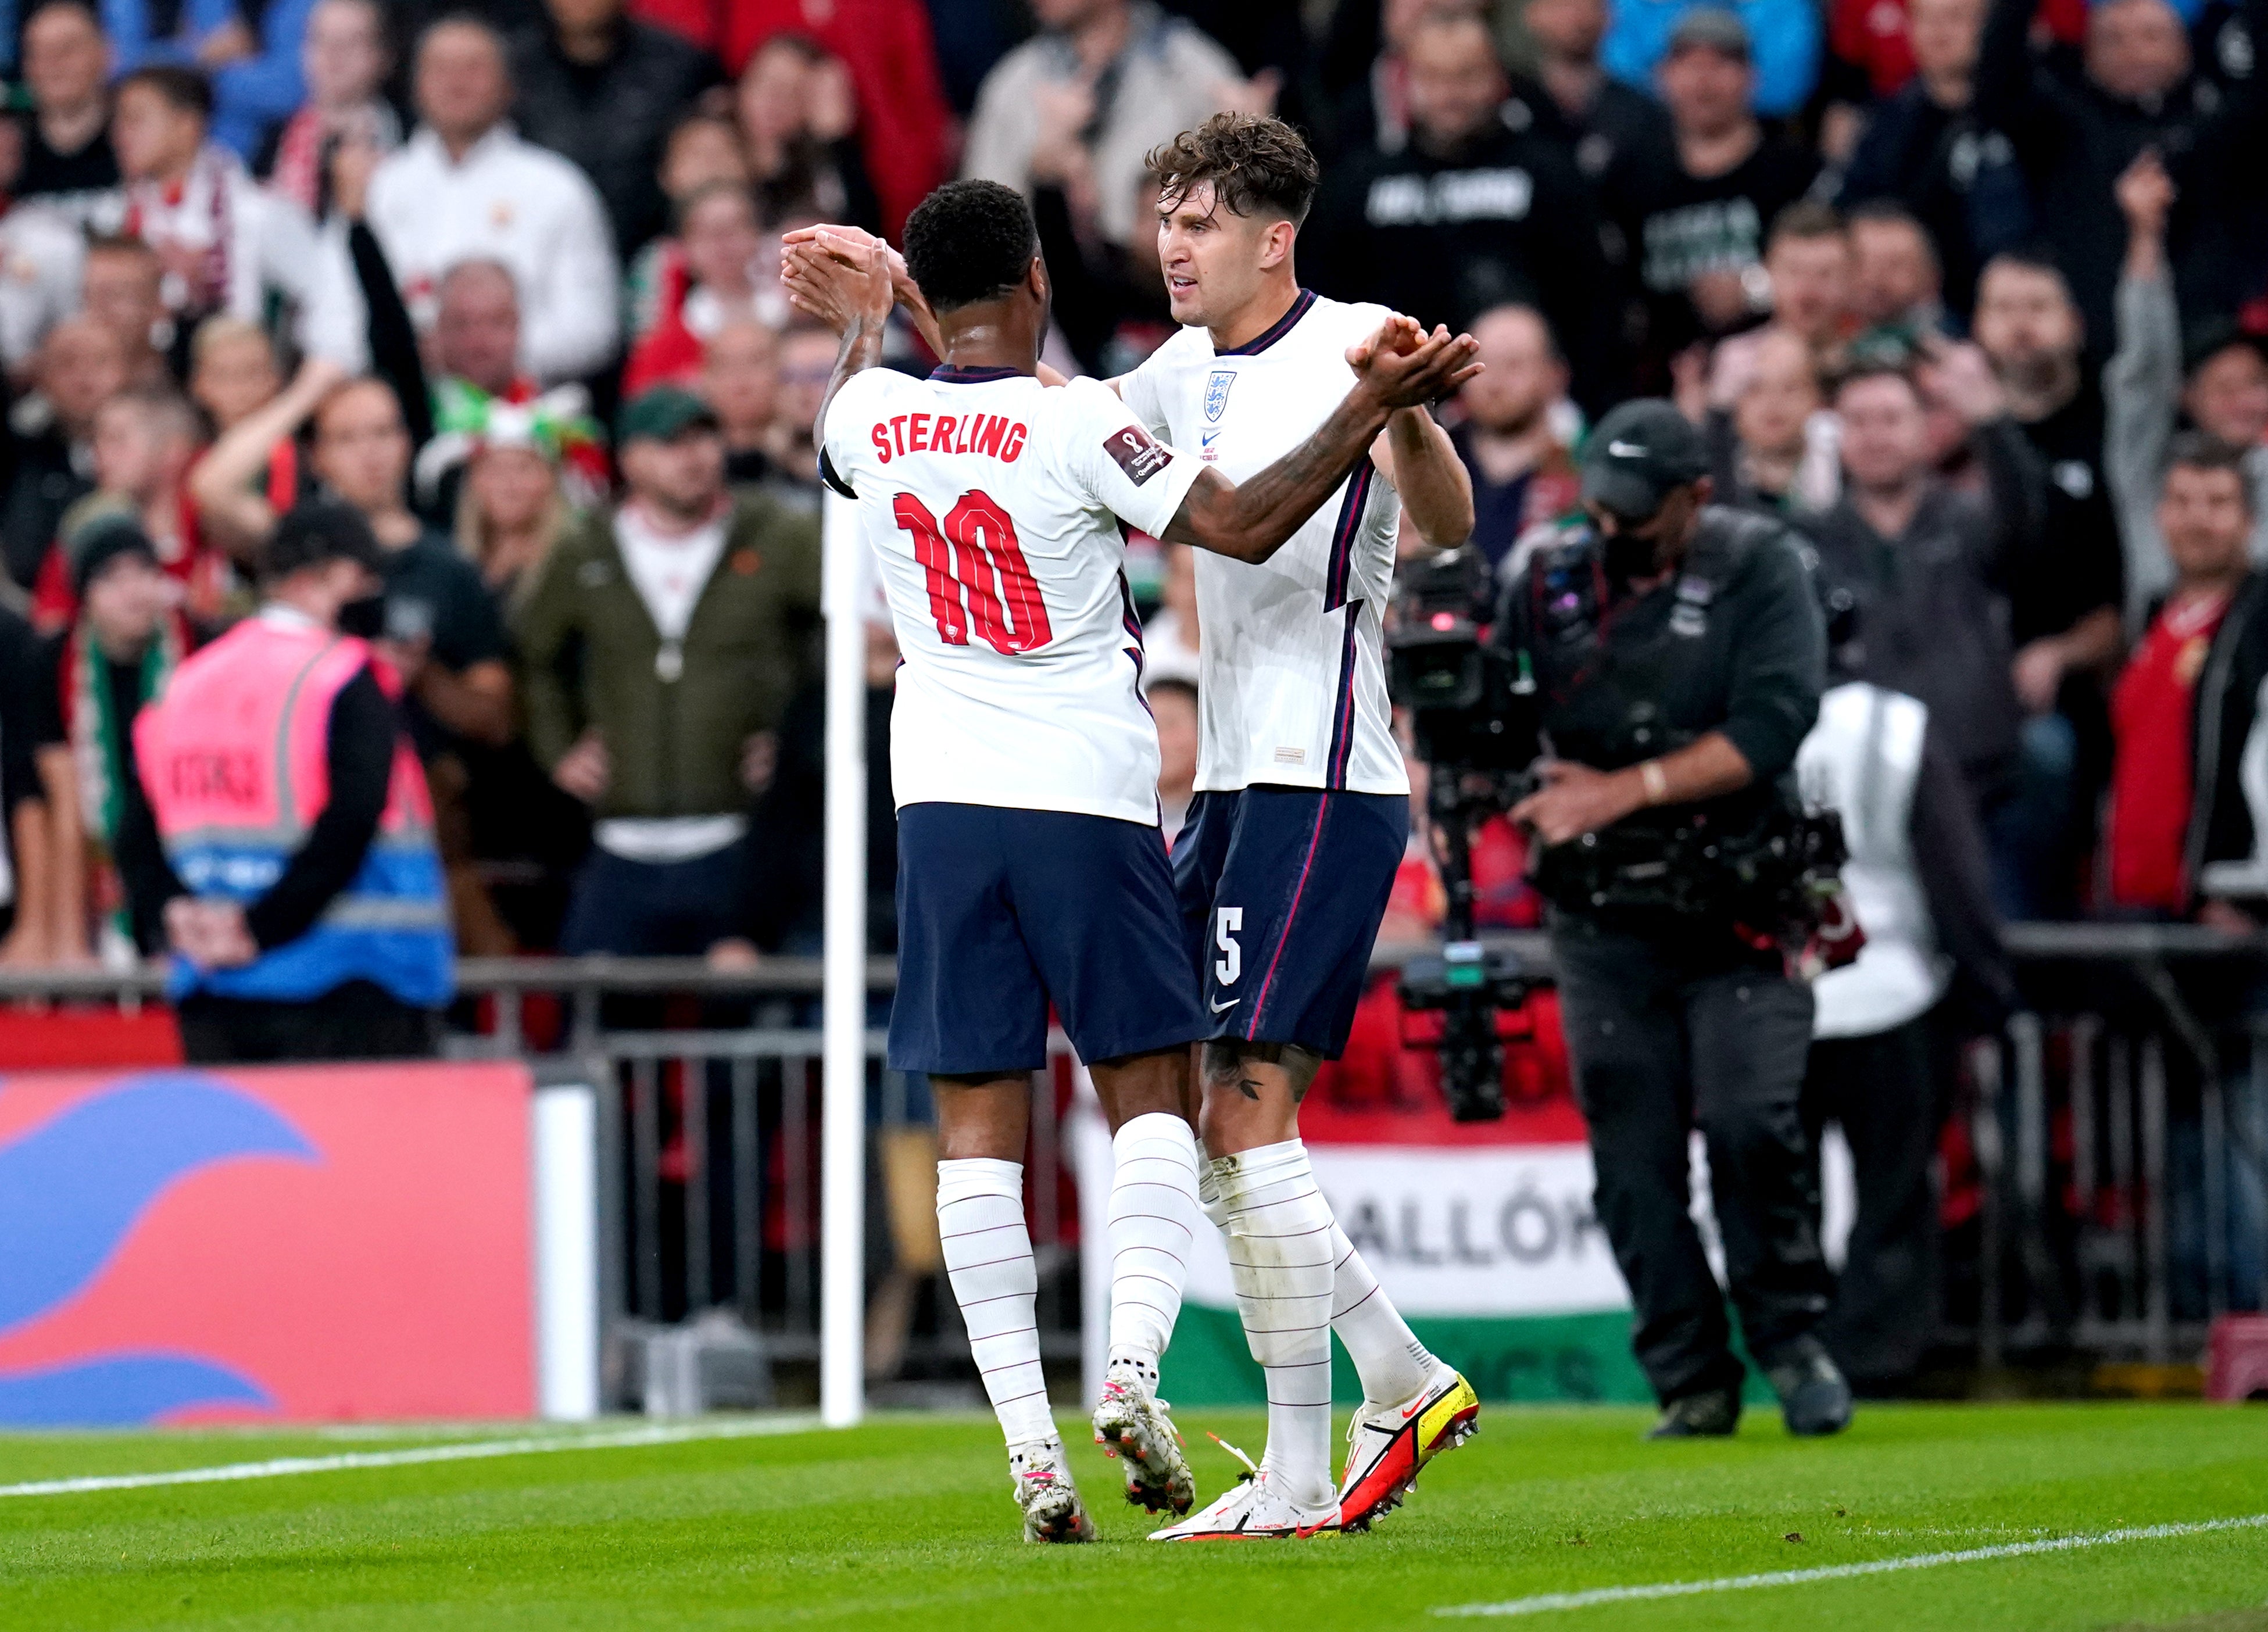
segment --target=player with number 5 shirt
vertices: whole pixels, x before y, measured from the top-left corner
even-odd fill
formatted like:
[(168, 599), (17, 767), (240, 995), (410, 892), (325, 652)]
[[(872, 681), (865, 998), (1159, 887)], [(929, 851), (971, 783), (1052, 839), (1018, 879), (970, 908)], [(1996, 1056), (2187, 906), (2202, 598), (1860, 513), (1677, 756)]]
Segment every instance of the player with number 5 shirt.
[(1110, 1369), (1095, 1434), (1125, 1459), (1129, 1501), (1180, 1514), (1192, 1504), (1194, 1484), (1156, 1389), (1158, 1364), (1179, 1309), (1186, 1248), (1199, 1213), (1189, 1045), (1207, 1029), (1182, 945), (1170, 867), (1158, 827), (1156, 732), (1140, 698), (1141, 641), (1122, 569), (1124, 526), (1250, 562), (1266, 562), (1343, 483), (1397, 408), (1436, 399), (1473, 372), (1471, 341), (1388, 317), (1349, 357), (1355, 386), (1312, 436), (1241, 484), (1154, 438), (1108, 387), (1089, 380), (1045, 387), (1036, 375), (1049, 293), (1029, 210), (1020, 195), (986, 181), (941, 187), (908, 219), (902, 275), (945, 362), (925, 380), (876, 367), (900, 276), (885, 247), (859, 233), (817, 228), (792, 237), (783, 273), (792, 299), (844, 337), (821, 422), (822, 476), (858, 504), (904, 656), (892, 719), (892, 780), (899, 808), (900, 977), (890, 1027), (889, 1063), (931, 1075), (940, 1113), (939, 1217), (950, 1277), (1005, 1440), (1027, 1540), (1077, 1541), (1092, 1534), (1048, 1407), (1035, 1334), (1036, 1275), (1023, 1211), (1021, 1173), (1032, 1071), (1043, 1065), (1050, 1005), (1092, 1074), (1117, 1155), (1107, 1242), (1112, 1270)]

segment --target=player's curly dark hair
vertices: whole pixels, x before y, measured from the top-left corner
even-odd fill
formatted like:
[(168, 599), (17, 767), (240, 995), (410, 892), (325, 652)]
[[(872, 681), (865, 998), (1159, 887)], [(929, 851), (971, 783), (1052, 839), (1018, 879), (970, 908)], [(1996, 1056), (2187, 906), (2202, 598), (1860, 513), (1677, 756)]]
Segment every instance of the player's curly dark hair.
[(962, 180), (939, 186), (913, 210), (905, 225), (903, 252), (908, 271), (932, 308), (939, 312), (1001, 296), (1023, 280), (1037, 249), (1037, 234), (1029, 206), (1021, 194), (989, 180)]
[(1240, 113), (1220, 113), (1149, 152), (1145, 163), (1160, 180), (1162, 203), (1175, 205), (1198, 183), (1211, 182), (1217, 203), (1240, 217), (1279, 214), (1296, 225), (1304, 221), (1318, 186), (1320, 172), (1314, 154), (1298, 130), (1279, 119)]

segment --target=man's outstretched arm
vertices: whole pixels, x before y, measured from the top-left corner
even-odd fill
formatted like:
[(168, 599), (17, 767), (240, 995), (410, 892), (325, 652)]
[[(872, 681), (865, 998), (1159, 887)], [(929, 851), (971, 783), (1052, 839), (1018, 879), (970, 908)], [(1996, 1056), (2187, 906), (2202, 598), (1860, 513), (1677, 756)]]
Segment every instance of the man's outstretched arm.
[(1445, 327), (1425, 336), (1407, 318), (1395, 317), (1369, 341), (1349, 350), (1348, 361), (1357, 372), (1357, 383), (1315, 434), (1245, 483), (1233, 485), (1210, 467), (1199, 475), (1164, 537), (1169, 541), (1186, 543), (1248, 562), (1264, 562), (1307, 521), (1370, 451), (1397, 410), (1418, 408), (1454, 390), (1480, 370), (1470, 335), (1451, 336)]

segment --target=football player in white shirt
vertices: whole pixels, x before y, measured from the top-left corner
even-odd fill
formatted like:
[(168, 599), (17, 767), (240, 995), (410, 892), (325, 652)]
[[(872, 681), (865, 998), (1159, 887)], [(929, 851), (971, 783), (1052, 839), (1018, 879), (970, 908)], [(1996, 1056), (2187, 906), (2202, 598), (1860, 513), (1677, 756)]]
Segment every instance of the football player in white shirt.
[[(1399, 412), (1335, 497), (1264, 563), (1199, 557), (1201, 760), (1195, 799), (1174, 848), (1177, 894), (1209, 1012), (1200, 1129), (1211, 1160), (1204, 1199), (1227, 1237), (1248, 1344), (1268, 1373), (1270, 1434), (1259, 1478), (1160, 1535), (1189, 1540), (1270, 1531), (1336, 1503), (1343, 1527), (1361, 1530), (1402, 1499), (1425, 1462), (1475, 1431), (1479, 1402), (1469, 1382), (1418, 1341), (1331, 1216), (1298, 1135), (1298, 1106), (1322, 1063), (1343, 1051), (1410, 828), (1407, 775), (1393, 731), (1381, 641), (1403, 509), (1427, 544), (1460, 545), (1474, 526), (1470, 482), (1448, 437), (1422, 404)], [(1318, 182), (1317, 163), (1297, 131), (1275, 119), (1224, 113), (1155, 151), (1160, 259), (1179, 333), (1115, 385), (1147, 429), (1237, 478), (1276, 458), (1331, 414), (1356, 379), (1345, 355), (1388, 313), (1322, 298), (1299, 286), (1293, 245)], [(1330, 1331), (1346, 1346), (1365, 1390), (1336, 1494), (1329, 1459)]]
[(1036, 376), (1049, 290), (1022, 195), (988, 181), (958, 181), (934, 192), (908, 221), (903, 270), (932, 317), (942, 365), (925, 381), (874, 367), (895, 295), (891, 261), (871, 240), (816, 234), (792, 247), (784, 272), (792, 298), (844, 334), (821, 421), (822, 474), (858, 504), (882, 568), (904, 664), (893, 710), (891, 774), (900, 812), (900, 980), (891, 1022), (890, 1064), (932, 1076), (940, 1112), (939, 1221), (949, 1274), (1005, 1439), (1027, 1539), (1071, 1541), (1090, 1535), (1047, 1404), (1035, 1324), (1035, 1277), (1020, 1187), (1032, 1071), (1043, 1064), (1050, 1002), (1090, 1071), (1114, 1131), (1111, 1370), (1095, 1432), (1125, 1458), (1130, 1501), (1186, 1512), (1194, 1486), (1156, 1393), (1157, 1365), (1177, 1314), (1199, 1177), (1189, 1111), (1189, 1043), (1204, 1033), (1158, 820), (1156, 731), (1140, 700), (1141, 644), (1123, 572), (1121, 523), (1246, 562), (1265, 562), (1337, 489), (1401, 406), (1431, 401), (1471, 373), (1469, 337), (1420, 336), (1406, 320), (1385, 320), (1354, 354), (1354, 383), (1308, 437), (1241, 484), (1152, 438), (1116, 396), (1093, 380), (1044, 389)]

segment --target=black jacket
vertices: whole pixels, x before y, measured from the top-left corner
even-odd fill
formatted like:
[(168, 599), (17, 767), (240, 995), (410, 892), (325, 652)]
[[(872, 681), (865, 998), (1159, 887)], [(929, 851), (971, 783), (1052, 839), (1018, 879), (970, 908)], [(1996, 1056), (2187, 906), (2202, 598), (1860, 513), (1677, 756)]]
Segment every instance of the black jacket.
[(513, 46), (512, 71), (518, 93), (513, 116), (520, 135), (571, 159), (589, 175), (607, 205), (620, 254), (626, 258), (667, 226), (668, 206), (656, 176), (666, 136), (699, 92), (718, 81), (721, 73), (713, 57), (674, 33), (635, 20), (623, 21), (614, 54), (595, 67), (575, 62), (564, 56), (549, 31), (523, 35)]
[(1414, 140), (1400, 152), (1366, 151), (1348, 156), (1326, 180), (1301, 250), (1301, 268), (1312, 288), (1345, 301), (1377, 301), (1432, 326), (1462, 327), (1488, 307), (1512, 301), (1537, 306), (1550, 320), (1572, 371), (1575, 395), (1588, 408), (1615, 400), (1611, 312), (1598, 298), (1605, 279), (1594, 205), (1572, 165), (1555, 144), (1498, 123), (1445, 157), (1428, 153)]
[(1823, 586), (1848, 590), (1857, 601), (1859, 634), (1849, 663), (1859, 677), (1922, 700), (1944, 728), (1944, 742), (1980, 798), (1995, 792), (2015, 756), (2023, 712), (2013, 686), (2013, 653), (2002, 592), (2010, 556), (2036, 532), (2043, 502), (2038, 464), (2013, 420), (1984, 426), (1976, 440), (1991, 486), (1986, 497), (1934, 484), (1898, 540), (1884, 540), (1862, 518), (1848, 495), (1811, 526)]
[(1980, 269), (1994, 254), (2020, 246), (2035, 229), (2029, 191), (2007, 137), (1981, 127), (1970, 109), (1949, 110), (1932, 100), (1918, 78), (1869, 108), (1867, 127), (1843, 177), (1838, 201), (1844, 208), (1885, 199), (1904, 206), (1927, 230), (1940, 260), (1944, 305), (1965, 319), (1972, 309)]
[(2257, 849), (2253, 812), (2244, 795), (2238, 772), (2246, 742), (2257, 722), (2261, 686), (2268, 677), (2268, 577), (2256, 570), (2240, 585), (2216, 633), (2195, 690), (2192, 719), (2192, 807), (2185, 842), (2184, 874), (2193, 893), (2205, 864), (2248, 859)]

